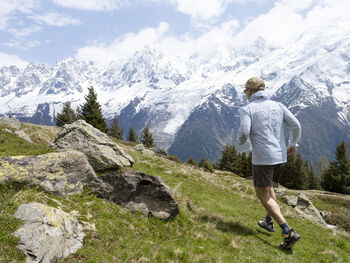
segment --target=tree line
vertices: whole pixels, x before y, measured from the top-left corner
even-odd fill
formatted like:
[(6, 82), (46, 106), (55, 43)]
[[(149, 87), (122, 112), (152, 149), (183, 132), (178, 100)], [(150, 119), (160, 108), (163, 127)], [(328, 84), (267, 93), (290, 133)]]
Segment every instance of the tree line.
[[(329, 163), (325, 157), (320, 157), (318, 162), (316, 170), (313, 165), (308, 162), (303, 160), (301, 153), (288, 156), (286, 165), (280, 181), (280, 184), (288, 188), (301, 190), (314, 189), (321, 189), (334, 192), (350, 194), (350, 161), (349, 156), (347, 153), (347, 145), (344, 140), (337, 146), (335, 153), (335, 160)], [(230, 171), (242, 177), (248, 177), (252, 176), (252, 158), (251, 154), (241, 153), (243, 154), (237, 153), (234, 145), (226, 145), (222, 151), (221, 156), (217, 164), (213, 164), (216, 169)]]
[[(309, 189), (322, 189), (334, 192), (350, 194), (350, 161), (347, 152), (347, 144), (343, 140), (337, 147), (335, 153), (336, 160), (328, 163), (327, 157), (320, 157), (318, 161), (316, 169), (308, 161), (304, 161), (300, 153), (288, 156), (288, 158), (280, 184), (288, 188), (304, 190)], [(55, 117), (57, 127), (72, 123), (81, 118), (96, 128), (107, 134), (118, 139), (122, 140), (124, 131), (120, 127), (116, 116), (113, 120), (109, 128), (102, 114), (101, 107), (97, 100), (97, 96), (93, 87), (89, 87), (88, 94), (84, 97), (86, 102), (78, 106), (76, 111), (72, 110), (70, 101), (65, 103), (62, 112)], [(221, 156), (216, 164), (212, 164), (210, 161), (203, 157), (198, 164), (191, 155), (187, 163), (189, 164), (201, 167), (206, 170), (212, 172), (216, 169), (229, 171), (246, 178), (252, 176), (252, 153), (238, 153), (234, 145), (226, 145), (222, 151)], [(141, 133), (140, 141), (132, 126), (130, 127), (127, 138), (128, 141), (135, 142), (139, 141), (146, 147), (155, 147), (153, 137), (147, 124)]]
[[(57, 114), (55, 118), (56, 125), (61, 127), (66, 124), (70, 124), (80, 119), (85, 120), (85, 121), (101, 131), (119, 140), (123, 140), (123, 135), (124, 131), (120, 126), (117, 118), (115, 116), (113, 119), (110, 127), (109, 128), (105, 119), (102, 114), (101, 106), (97, 100), (97, 95), (93, 87), (88, 87), (88, 94), (84, 97), (86, 102), (77, 107), (76, 111), (71, 107), (71, 102), (66, 102), (63, 107), (62, 112)], [(140, 139), (138, 137), (132, 126), (130, 127), (128, 133), (127, 140), (133, 142), (140, 142), (146, 147), (154, 147), (156, 146), (152, 135), (149, 129), (148, 125), (146, 125), (142, 132)]]

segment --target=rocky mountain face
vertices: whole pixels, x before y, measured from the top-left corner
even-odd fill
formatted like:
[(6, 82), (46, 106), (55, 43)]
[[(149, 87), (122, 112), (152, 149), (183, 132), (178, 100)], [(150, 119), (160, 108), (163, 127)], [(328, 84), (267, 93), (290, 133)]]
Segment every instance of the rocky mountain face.
[(146, 124), (149, 126), (157, 145), (168, 150), (170, 154), (179, 156), (185, 162), (191, 154), (198, 162), (203, 156), (215, 162), (225, 144), (234, 144), (239, 122), (238, 108), (247, 103), (242, 91), (245, 82), (249, 77), (258, 75), (264, 79), (273, 99), (279, 101), (288, 106), (301, 122), (303, 130), (302, 140), (299, 148), (305, 159), (315, 162), (320, 155), (325, 155), (328, 159), (332, 159), (335, 148), (343, 139), (350, 142), (350, 39), (341, 34), (333, 34), (328, 38), (327, 31), (307, 31), (302, 33), (295, 43), (279, 48), (273, 48), (266, 46), (264, 39), (260, 37), (251, 45), (243, 49), (237, 49), (231, 44), (220, 50), (213, 59), (205, 61), (194, 58), (184, 60), (164, 54), (157, 50), (147, 47), (137, 52), (125, 62), (116, 62), (103, 66), (69, 58), (61, 61), (51, 67), (39, 64), (29, 64), (24, 70), (13, 66), (0, 68), (0, 115), (12, 115), (24, 121), (40, 124), (55, 125), (54, 116), (61, 111), (64, 103), (70, 101), (74, 108), (83, 102), (89, 86), (94, 86), (105, 117), (109, 120), (116, 116), (126, 136), (131, 125), (139, 135)]

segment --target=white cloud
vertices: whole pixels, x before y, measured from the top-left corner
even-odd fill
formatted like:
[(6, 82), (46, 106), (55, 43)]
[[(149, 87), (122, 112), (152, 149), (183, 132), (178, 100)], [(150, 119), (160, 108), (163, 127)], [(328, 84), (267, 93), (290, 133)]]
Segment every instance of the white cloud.
[(36, 15), (30, 16), (28, 17), (38, 22), (39, 23), (43, 23), (52, 26), (56, 26), (60, 27), (70, 25), (79, 25), (80, 23), (81, 22), (77, 19), (73, 18), (69, 16), (65, 16), (61, 14), (57, 13), (50, 13), (42, 15)]
[(20, 49), (25, 50), (36, 47), (42, 44), (41, 43), (39, 40), (21, 40), (23, 41), (17, 40), (9, 40), (9, 41), (2, 44), (5, 46), (7, 46), (12, 48), (16, 48)]
[(185, 14), (189, 15), (194, 18), (206, 19), (210, 19), (210, 18), (219, 16), (224, 10), (227, 3), (227, 0), (211, 0), (201, 1), (199, 4), (198, 0), (174, 0), (172, 1), (179, 11)]
[(19, 67), (24, 67), (29, 63), (18, 57), (18, 56), (1, 52), (0, 53), (0, 66), (8, 66), (15, 65)]
[(41, 30), (42, 29), (38, 26), (35, 26), (34, 24), (34, 26), (22, 28), (20, 29), (13, 28), (9, 28), (7, 31), (13, 35), (18, 39), (22, 39), (34, 33), (40, 32)]
[(104, 11), (110, 11), (115, 10), (119, 8), (125, 4), (125, 0), (73, 0), (75, 1), (69, 0), (53, 0), (53, 3), (60, 6), (68, 8), (78, 9), (83, 10)]
[(108, 63), (114, 60), (119, 61), (127, 58), (135, 52), (146, 46), (154, 47), (167, 54), (182, 57), (184, 60), (191, 56), (196, 56), (202, 59), (210, 59), (216, 52), (229, 43), (233, 36), (239, 25), (238, 21), (229, 21), (217, 27), (213, 27), (207, 32), (196, 38), (192, 37), (187, 34), (179, 37), (171, 36), (169, 33), (169, 25), (166, 23), (160, 23), (157, 28), (147, 28), (135, 33), (126, 34), (122, 39), (116, 39), (108, 45), (104, 44), (87, 46), (79, 49), (76, 55), (77, 58), (83, 60), (91, 60), (100, 63)]
[(14, 14), (17, 12), (27, 14), (31, 14), (33, 10), (39, 6), (39, 0), (1, 0), (0, 3), (0, 30), (6, 29), (8, 26), (10, 20), (14, 20), (15, 18)]
[(117, 39), (109, 45), (101, 44), (102, 45), (84, 47), (79, 49), (77, 55), (78, 59), (88, 60), (92, 60), (101, 63), (106, 63), (111, 61), (117, 59), (125, 58), (133, 54), (135, 51), (140, 49), (147, 45), (153, 46), (157, 42), (161, 41), (161, 40), (168, 30), (169, 25), (166, 23), (160, 23), (157, 28), (147, 28), (140, 31), (137, 34), (133, 33), (126, 34), (123, 39)]
[(234, 2), (236, 3), (245, 4), (249, 2), (261, 2), (267, 0), (207, 0), (203, 1), (193, 0), (169, 0), (179, 11), (185, 14), (190, 15), (193, 19), (198, 20), (206, 20), (218, 17), (223, 13), (229, 4)]
[[(346, 27), (350, 21), (350, 17), (348, 14), (348, 10), (350, 10), (350, 1), (344, 0), (281, 0), (276, 2), (274, 7), (267, 13), (259, 16), (248, 23), (246, 27), (235, 37), (234, 41), (237, 48), (245, 48), (254, 42), (259, 37), (266, 39), (266, 44), (271, 47), (279, 47), (283, 45), (289, 45), (298, 39), (304, 32), (313, 28), (320, 28), (329, 26), (334, 24), (336, 20), (343, 22), (338, 24), (333, 33), (340, 32), (339, 27)], [(319, 35), (323, 35), (321, 31)]]

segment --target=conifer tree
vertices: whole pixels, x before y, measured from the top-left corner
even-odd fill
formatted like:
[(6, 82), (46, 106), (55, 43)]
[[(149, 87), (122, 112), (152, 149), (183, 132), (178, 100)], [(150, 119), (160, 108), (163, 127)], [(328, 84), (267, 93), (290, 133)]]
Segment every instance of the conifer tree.
[(283, 174), (281, 177), (280, 182), (280, 184), (287, 188), (294, 189), (294, 179), (296, 171), (296, 161), (294, 153), (293, 155), (289, 155), (287, 158), (287, 162), (284, 169)]
[(114, 117), (112, 122), (111, 127), (109, 130), (109, 134), (113, 137), (115, 137), (117, 139), (122, 140), (123, 138), (123, 131), (124, 133), (123, 129), (120, 128), (118, 120), (116, 117)]
[(284, 186), (291, 189), (308, 189), (309, 187), (309, 180), (307, 168), (305, 166), (304, 162), (300, 153), (299, 153), (295, 155), (289, 155), (288, 157), (288, 161), (284, 170), (283, 175), (281, 178), (280, 183)]
[(141, 140), (142, 144), (146, 147), (155, 147), (154, 141), (151, 133), (149, 130), (149, 128), (147, 124), (146, 127), (144, 129), (142, 133)]
[(251, 171), (251, 160), (249, 160), (249, 155), (248, 158), (245, 152), (243, 152), (240, 156), (240, 171), (239, 175), (245, 178), (252, 176)]
[(130, 127), (128, 135), (128, 141), (135, 142), (137, 142), (138, 139), (136, 134), (133, 128), (134, 127)]
[(240, 171), (239, 167), (240, 165), (239, 161), (240, 163), (239, 157), (236, 150), (234, 145), (225, 145), (224, 149), (222, 150), (222, 154), (219, 160), (217, 165), (218, 169), (223, 170), (230, 171), (235, 173), (239, 173)]
[(95, 92), (93, 86), (89, 87), (89, 92), (87, 96), (85, 96), (85, 98), (86, 102), (82, 105), (81, 106), (79, 110), (81, 119), (85, 120), (85, 121), (101, 131), (107, 134), (108, 130), (107, 124), (102, 114), (101, 107), (97, 100), (97, 95)]
[(187, 164), (189, 164), (194, 166), (198, 166), (198, 165), (193, 157), (194, 156), (190, 156), (188, 162), (187, 160)]
[(344, 140), (337, 146), (335, 154), (336, 156), (336, 161), (330, 162), (330, 166), (324, 171), (322, 178), (322, 186), (325, 190), (334, 192), (343, 193), (347, 192), (348, 188), (350, 185), (350, 161), (347, 154), (346, 144)]
[(317, 159), (317, 163), (316, 170), (315, 171), (317, 176), (321, 177), (323, 173), (328, 167), (328, 161), (326, 157), (324, 156), (319, 156), (318, 161)]
[(309, 178), (310, 182), (309, 189), (318, 190), (320, 189), (320, 182), (319, 178), (321, 177), (316, 176), (313, 165), (311, 165), (308, 170)]
[(204, 157), (203, 157), (200, 162), (199, 165), (199, 167), (203, 168), (203, 169), (212, 173), (214, 172), (214, 168), (211, 162)]
[(296, 169), (294, 179), (294, 187), (292, 188), (297, 189), (304, 190), (309, 189), (309, 180), (308, 167), (308, 163), (306, 164), (307, 166), (305, 166), (301, 153), (299, 153), (297, 154), (296, 163)]
[(64, 105), (64, 106), (61, 113), (58, 113), (56, 117), (55, 116), (56, 125), (60, 127), (64, 126), (66, 124), (70, 124), (74, 122), (78, 119), (77, 116), (77, 115), (73, 109), (71, 108), (71, 104), (70, 102), (66, 102)]

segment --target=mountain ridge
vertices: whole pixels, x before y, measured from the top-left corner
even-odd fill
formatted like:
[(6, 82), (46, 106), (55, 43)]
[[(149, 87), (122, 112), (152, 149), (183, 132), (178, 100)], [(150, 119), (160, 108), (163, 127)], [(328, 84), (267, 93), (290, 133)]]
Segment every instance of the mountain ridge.
[[(308, 114), (304, 114), (302, 122), (306, 123), (315, 116), (320, 119), (325, 119), (325, 124), (318, 128), (327, 130), (328, 123), (335, 127), (334, 134), (324, 134), (322, 138), (316, 138), (320, 145), (318, 152), (326, 151), (329, 159), (334, 150), (335, 144), (325, 146), (322, 142), (329, 136), (341, 137), (346, 140), (350, 140), (346, 133), (350, 128), (350, 39), (343, 36), (341, 30), (330, 35), (316, 28), (312, 28), (303, 32), (293, 43), (279, 48), (267, 46), (265, 39), (260, 37), (251, 45), (242, 50), (236, 49), (234, 45), (228, 44), (220, 49), (214, 58), (204, 61), (194, 57), (185, 60), (161, 52), (151, 47), (145, 47), (134, 54), (125, 62), (114, 62), (104, 66), (90, 62), (78, 61), (72, 58), (65, 59), (50, 67), (46, 65), (32, 63), (22, 70), (13, 66), (0, 68), (0, 115), (12, 115), (32, 123), (54, 125), (54, 116), (60, 111), (66, 101), (70, 101), (73, 108), (83, 103), (88, 86), (94, 86), (105, 117), (109, 120), (115, 117), (120, 118), (121, 127), (127, 131), (132, 125), (138, 134), (148, 124), (158, 146), (163, 148), (187, 152), (183, 156), (187, 158), (191, 153), (194, 143), (178, 149), (172, 144), (184, 136), (179, 134), (183, 127), (193, 115), (201, 109), (205, 112), (204, 103), (211, 103), (212, 110), (216, 109), (224, 127), (218, 132), (208, 123), (208, 133), (217, 154), (209, 158), (215, 162), (224, 143), (234, 144), (235, 132), (238, 128), (237, 115), (231, 118), (235, 124), (231, 132), (229, 119), (220, 114), (220, 108), (225, 107), (232, 108), (248, 103), (242, 91), (245, 82), (249, 77), (259, 75), (266, 81), (267, 90), (274, 99), (287, 105), (297, 115), (308, 108), (315, 109)], [(223, 94), (222, 90), (229, 86), (236, 100), (227, 99), (227, 94), (214, 100), (212, 96), (216, 94)], [(309, 142), (302, 150), (303, 155), (306, 148), (310, 148), (305, 157), (315, 162), (318, 157), (312, 155), (312, 148)], [(317, 107), (329, 107), (330, 114), (322, 116), (310, 113), (317, 111)], [(317, 134), (317, 130), (308, 128), (306, 136), (312, 138), (312, 133)], [(206, 151), (198, 152), (196, 159), (206, 157)], [(198, 114), (203, 119), (199, 123), (204, 121), (205, 114)]]

